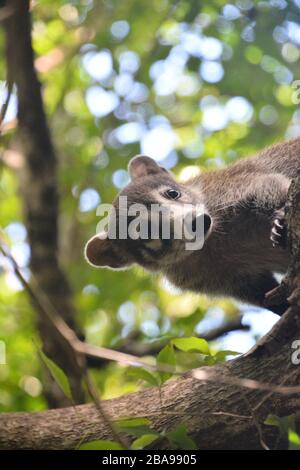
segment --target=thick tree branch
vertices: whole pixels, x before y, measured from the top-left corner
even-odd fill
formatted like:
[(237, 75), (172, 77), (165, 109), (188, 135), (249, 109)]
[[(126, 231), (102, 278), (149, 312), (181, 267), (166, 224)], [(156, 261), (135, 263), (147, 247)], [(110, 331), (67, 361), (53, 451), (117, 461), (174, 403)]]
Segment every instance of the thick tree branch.
[[(47, 296), (56, 309), (74, 329), (74, 310), (71, 300), (71, 293), (69, 285), (59, 265), (58, 256), (58, 198), (56, 168), (57, 164), (55, 154), (45, 116), (41, 94), (41, 88), (34, 67), (34, 56), (31, 43), (31, 24), (29, 10), (29, 0), (10, 0), (9, 4), (13, 13), (4, 21), (6, 33), (7, 81), (16, 85), (18, 100), (18, 147), (25, 157), (24, 167), (20, 173), (22, 198), (24, 203), (26, 224), (31, 251), (30, 268), (40, 288)], [(81, 382), (81, 372), (68, 358), (57, 337), (57, 331), (44, 315), (40, 314), (38, 320), (39, 329), (43, 343), (45, 352), (67, 372), (72, 386), (74, 398), (78, 403), (83, 402), (84, 398)], [(51, 406), (60, 406), (67, 403), (58, 391), (54, 384), (48, 394)], [(41, 313), (37, 305), (34, 307)]]
[[(268, 447), (274, 447), (277, 437), (277, 429), (263, 425), (265, 417), (270, 413), (280, 416), (298, 412), (300, 408), (300, 395), (290, 396), (249, 389), (222, 383), (234, 377), (248, 377), (265, 383), (290, 384), (299, 384), (299, 371), (290, 361), (290, 348), (289, 344), (272, 355), (265, 351), (259, 358), (255, 356), (243, 357), (224, 365), (211, 368), (204, 368), (205, 371), (213, 371), (216, 377), (214, 381), (202, 381), (194, 378), (192, 372), (177, 380), (169, 381), (161, 390), (162, 401), (158, 389), (152, 388), (102, 403), (111, 420), (131, 416), (146, 416), (151, 420), (154, 430), (173, 429), (178, 423), (186, 423), (191, 435), (201, 449), (248, 449), (261, 448), (260, 438), (256, 423), (258, 420), (263, 440)], [(9, 413), (0, 415), (0, 448), (35, 448), (70, 449), (75, 448), (83, 441), (112, 438), (111, 431), (103, 422), (99, 422), (99, 416), (96, 409), (92, 404), (57, 410), (52, 410), (39, 413)], [(295, 331), (290, 340), (295, 336)]]

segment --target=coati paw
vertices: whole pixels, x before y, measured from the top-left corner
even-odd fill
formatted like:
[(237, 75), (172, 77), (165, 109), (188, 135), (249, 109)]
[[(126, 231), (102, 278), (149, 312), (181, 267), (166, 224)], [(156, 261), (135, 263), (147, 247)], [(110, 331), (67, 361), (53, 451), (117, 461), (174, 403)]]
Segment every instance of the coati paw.
[(272, 242), (273, 247), (276, 248), (278, 247), (285, 248), (287, 244), (287, 225), (286, 221), (284, 208), (283, 208), (276, 211), (275, 214), (272, 225), (271, 234), (270, 238)]

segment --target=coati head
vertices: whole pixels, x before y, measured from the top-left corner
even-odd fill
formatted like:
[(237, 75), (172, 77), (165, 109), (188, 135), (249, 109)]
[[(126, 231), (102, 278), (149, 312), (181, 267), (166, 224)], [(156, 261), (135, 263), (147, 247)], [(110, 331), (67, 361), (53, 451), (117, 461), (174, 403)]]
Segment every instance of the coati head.
[[(149, 270), (163, 270), (193, 254), (192, 250), (201, 248), (205, 239), (210, 235), (212, 224), (212, 220), (202, 203), (200, 212), (199, 204), (201, 196), (198, 184), (197, 188), (176, 182), (172, 174), (160, 166), (150, 157), (142, 156), (136, 156), (129, 162), (129, 173), (132, 181), (125, 189), (120, 192), (113, 204), (114, 222), (110, 217), (108, 230), (100, 233), (90, 239), (85, 248), (85, 256), (89, 263), (97, 267), (108, 267), (114, 269), (126, 268), (133, 263), (137, 263)], [(125, 236), (120, 232), (125, 226), (126, 231)], [(202, 237), (202, 242), (197, 239), (200, 232)], [(136, 215), (139, 219), (138, 231)], [(198, 248), (191, 243), (197, 243)], [(183, 220), (183, 226), (179, 226)], [(186, 244), (190, 243), (189, 249)], [(112, 226), (115, 231), (111, 230)]]

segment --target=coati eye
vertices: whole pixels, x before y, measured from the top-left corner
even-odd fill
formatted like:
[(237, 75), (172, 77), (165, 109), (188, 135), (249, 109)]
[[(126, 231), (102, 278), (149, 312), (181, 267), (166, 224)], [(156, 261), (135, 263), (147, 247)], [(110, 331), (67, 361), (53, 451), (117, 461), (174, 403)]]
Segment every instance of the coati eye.
[(174, 200), (178, 199), (181, 195), (180, 192), (174, 189), (169, 189), (164, 192), (163, 196), (169, 199), (173, 199)]
[(181, 196), (180, 192), (174, 189), (169, 189), (164, 192), (164, 195), (166, 198), (175, 200), (179, 198)]

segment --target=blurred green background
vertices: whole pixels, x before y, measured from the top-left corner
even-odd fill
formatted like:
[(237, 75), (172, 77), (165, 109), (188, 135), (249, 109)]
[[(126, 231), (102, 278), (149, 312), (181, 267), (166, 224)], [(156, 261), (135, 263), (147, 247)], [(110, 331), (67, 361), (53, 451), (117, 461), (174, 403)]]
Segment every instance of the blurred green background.
[[(276, 320), (276, 315), (233, 303), (229, 300), (215, 300), (176, 291), (159, 277), (153, 277), (137, 268), (122, 272), (92, 269), (83, 258), (83, 247), (88, 238), (96, 232), (96, 208), (100, 202), (111, 202), (119, 190), (128, 183), (127, 165), (130, 158), (141, 152), (153, 157), (183, 180), (199, 171), (222, 166), (253, 153), (271, 143), (300, 135), (300, 109), (292, 101), (294, 80), (300, 79), (300, 0), (275, 0), (267, 1), (237, 0), (230, 3), (220, 0), (125, 0), (75, 0), (71, 1), (35, 0), (32, 6), (34, 47), (36, 55), (36, 68), (43, 85), (44, 102), (59, 160), (59, 179), (61, 200), (60, 233), (60, 259), (73, 288), (77, 314), (76, 321), (84, 331), (88, 342), (115, 348), (124, 344), (133, 336), (137, 342), (148, 343), (163, 337), (198, 335), (244, 313), (244, 322), (251, 325), (251, 331), (233, 332), (215, 342), (211, 347), (246, 351)], [(6, 344), (6, 365), (0, 365), (0, 410), (40, 410), (47, 406), (43, 393), (43, 377), (35, 343), (37, 337), (34, 312), (25, 293), (4, 259), (0, 256), (0, 339)], [(16, 99), (13, 94), (6, 117), (0, 148), (0, 222), (9, 242), (11, 249), (25, 276), (29, 277), (28, 264), (30, 253), (22, 220), (22, 202), (18, 193), (18, 171), (23, 159), (9, 148), (15, 132)], [(141, 385), (127, 374), (127, 369), (113, 363), (92, 372), (105, 399), (139, 389)], [(5, 100), (4, 36), (2, 31), (0, 38), (0, 99)]]

